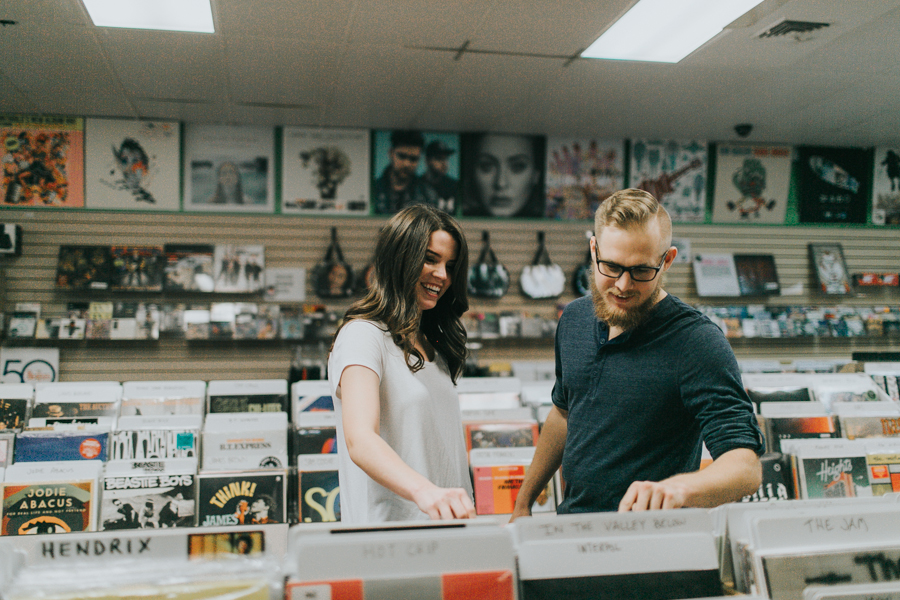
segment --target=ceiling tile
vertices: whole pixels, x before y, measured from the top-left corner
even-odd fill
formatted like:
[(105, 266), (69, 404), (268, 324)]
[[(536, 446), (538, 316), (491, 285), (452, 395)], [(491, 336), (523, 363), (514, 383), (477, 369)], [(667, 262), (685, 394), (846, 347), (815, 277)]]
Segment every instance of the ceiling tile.
[(100, 33), (104, 48), (114, 69), (127, 92), (136, 99), (161, 99), (220, 100), (227, 92), (224, 46), (224, 41), (221, 35), (122, 29), (105, 29)]

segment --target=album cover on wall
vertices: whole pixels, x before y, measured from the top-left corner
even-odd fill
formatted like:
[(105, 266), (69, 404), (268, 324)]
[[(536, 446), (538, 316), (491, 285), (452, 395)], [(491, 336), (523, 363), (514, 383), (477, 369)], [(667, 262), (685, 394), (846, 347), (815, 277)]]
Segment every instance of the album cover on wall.
[(178, 122), (90, 118), (85, 123), (85, 184), (88, 208), (109, 209), (176, 211), (180, 209), (180, 130)]
[(828, 295), (850, 295), (852, 291), (849, 274), (845, 261), (841, 243), (810, 243), (808, 246), (811, 265), (819, 292)]
[(164, 289), (168, 291), (187, 291), (214, 292), (214, 256), (215, 246), (211, 244), (166, 244), (164, 248), (165, 260), (165, 270)]
[(261, 291), (265, 282), (264, 272), (265, 268), (264, 245), (243, 245), (217, 244), (215, 248), (213, 260), (214, 280), (214, 292), (255, 293)]
[(371, 203), (373, 214), (390, 215), (411, 204), (429, 204), (453, 215), (458, 211), (460, 194), (460, 138), (458, 134), (441, 132), (428, 132), (416, 130), (378, 130), (373, 132), (372, 139)]
[(274, 128), (269, 127), (186, 124), (184, 139), (184, 209), (192, 211), (247, 212), (274, 213)]
[(865, 223), (870, 195), (870, 180), (872, 172), (873, 154), (871, 150), (852, 148), (805, 146), (798, 146), (797, 151), (796, 183), (800, 223)]
[(162, 290), (166, 261), (162, 246), (111, 246), (111, 266), (110, 289), (116, 291), (146, 291), (157, 292)]
[(606, 140), (590, 138), (549, 137), (547, 143), (546, 194), (546, 216), (550, 218), (590, 220), (601, 202), (614, 192), (624, 187), (624, 145), (622, 140)]
[(345, 213), (358, 214), (369, 214), (370, 146), (369, 131), (364, 129), (285, 127), (283, 131), (282, 162), (282, 213), (325, 214)]
[(780, 295), (780, 285), (775, 264), (774, 255), (768, 254), (734, 254), (734, 260), (741, 296)]
[(5, 142), (0, 149), (0, 161), (4, 166), (4, 176), (0, 181), (0, 206), (20, 206), (58, 208), (80, 208), (84, 206), (84, 145), (84, 124), (82, 118), (20, 115), (0, 115), (0, 136)]
[(92, 246), (62, 245), (59, 250), (57, 265), (56, 284), (57, 288), (103, 290), (108, 289), (111, 276), (111, 250), (109, 246)]
[(719, 144), (716, 149), (716, 172), (712, 218), (714, 223), (751, 223), (784, 224), (790, 182), (792, 150), (791, 146), (746, 145), (740, 144)]
[(630, 181), (629, 187), (645, 190), (654, 196), (668, 211), (673, 222), (701, 222), (705, 221), (707, 172), (707, 146), (705, 142), (693, 140), (660, 140), (639, 139), (631, 141)]
[(532, 218), (544, 217), (546, 211), (545, 172), (547, 166), (546, 153), (546, 137), (537, 135), (507, 134), (490, 132), (465, 134), (462, 139), (463, 216), (469, 216), (513, 218), (517, 217)]
[(900, 225), (900, 146), (878, 146), (875, 151), (871, 220), (873, 225)]

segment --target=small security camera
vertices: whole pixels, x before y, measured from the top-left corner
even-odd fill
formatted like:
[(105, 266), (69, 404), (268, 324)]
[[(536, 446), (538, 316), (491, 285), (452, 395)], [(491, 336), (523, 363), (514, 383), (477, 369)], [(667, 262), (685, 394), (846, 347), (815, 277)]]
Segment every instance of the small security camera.
[(744, 138), (748, 137), (751, 133), (753, 128), (753, 124), (748, 124), (738, 124), (734, 126), (734, 130), (739, 137)]

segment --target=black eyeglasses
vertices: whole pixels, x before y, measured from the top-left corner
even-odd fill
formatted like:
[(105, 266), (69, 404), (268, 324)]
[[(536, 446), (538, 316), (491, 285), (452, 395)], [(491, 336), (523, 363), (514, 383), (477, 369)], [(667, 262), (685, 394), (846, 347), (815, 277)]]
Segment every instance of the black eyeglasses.
[(648, 282), (653, 280), (661, 269), (668, 254), (668, 251), (666, 251), (657, 267), (652, 267), (640, 265), (631, 267), (626, 267), (610, 262), (596, 259), (598, 270), (602, 275), (615, 279), (619, 279), (627, 271), (634, 282)]

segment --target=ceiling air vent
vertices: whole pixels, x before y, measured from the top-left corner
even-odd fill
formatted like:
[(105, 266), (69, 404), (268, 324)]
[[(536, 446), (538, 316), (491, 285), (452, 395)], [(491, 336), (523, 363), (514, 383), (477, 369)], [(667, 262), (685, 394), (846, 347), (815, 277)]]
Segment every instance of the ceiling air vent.
[(830, 26), (830, 23), (788, 20), (782, 20), (763, 32), (759, 34), (758, 38), (776, 38), (788, 36), (800, 39), (809, 37), (812, 32)]

